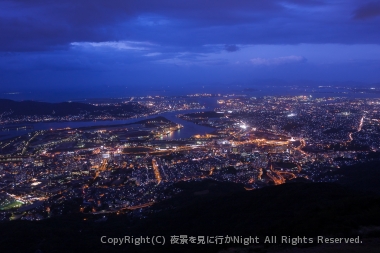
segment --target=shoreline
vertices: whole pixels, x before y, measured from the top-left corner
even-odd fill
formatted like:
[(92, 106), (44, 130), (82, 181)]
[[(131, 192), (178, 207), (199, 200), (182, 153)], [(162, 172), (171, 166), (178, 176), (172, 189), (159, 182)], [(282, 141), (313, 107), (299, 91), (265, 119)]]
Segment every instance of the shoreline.
[(115, 121), (122, 121), (127, 120), (136, 119), (158, 115), (166, 113), (179, 112), (183, 111), (196, 110), (206, 110), (209, 108), (202, 108), (198, 109), (189, 109), (177, 110), (160, 112), (156, 113), (148, 114), (144, 116), (137, 115), (132, 117), (126, 118), (122, 118), (104, 119), (74, 120), (61, 120), (41, 121), (24, 121), (9, 123), (5, 123), (0, 121), (0, 126), (9, 126), (13, 127), (19, 125), (25, 125), (29, 124), (29, 125), (33, 124), (50, 123), (67, 123), (88, 122), (94, 122)]

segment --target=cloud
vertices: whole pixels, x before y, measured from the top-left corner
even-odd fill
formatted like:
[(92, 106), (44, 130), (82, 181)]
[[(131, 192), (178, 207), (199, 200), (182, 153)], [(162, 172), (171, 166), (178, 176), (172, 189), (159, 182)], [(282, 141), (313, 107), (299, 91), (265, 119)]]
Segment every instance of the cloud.
[(152, 52), (154, 53), (149, 53), (144, 55), (144, 56), (149, 57), (153, 57), (162, 55), (162, 53), (158, 52)]
[(301, 56), (296, 56), (292, 55), (290, 56), (281, 57), (273, 58), (254, 58), (250, 60), (251, 64), (256, 65), (263, 65), (267, 66), (276, 65), (280, 65), (294, 63), (303, 63), (307, 61), (307, 59)]
[[(124, 41), (146, 41), (178, 48), (183, 51), (202, 52), (204, 44), (216, 44), (229, 46), (225, 50), (234, 52), (234, 45), (259, 44), (337, 43), (378, 43), (380, 37), (376, 24), (370, 25), (359, 22), (350, 22), (347, 18), (355, 7), (355, 1), (299, 0), (211, 0), (207, 1), (201, 0), (184, 1), (162, 0), (158, 1), (146, 0), (130, 0), (126, 1), (116, 0), (71, 0), (61, 1), (39, 0), (0, 0), (0, 51), (51, 51), (59, 49), (70, 49), (72, 43), (102, 43)], [(378, 4), (373, 2), (356, 10), (353, 16), (357, 19), (364, 19), (378, 15)], [(108, 47), (120, 48), (129, 46), (109, 43)]]
[(105, 42), (72, 42), (71, 45), (75, 47), (84, 47), (103, 48), (107, 48), (119, 50), (147, 50), (151, 48), (149, 47), (156, 46), (152, 43), (146, 42), (126, 41), (107, 41)]
[(367, 19), (372, 18), (378, 16), (380, 16), (380, 2), (370, 2), (360, 7), (354, 11), (353, 16), (354, 19)]
[(229, 45), (225, 45), (225, 50), (228, 52), (235, 52), (239, 50), (240, 48), (236, 45), (233, 44)]

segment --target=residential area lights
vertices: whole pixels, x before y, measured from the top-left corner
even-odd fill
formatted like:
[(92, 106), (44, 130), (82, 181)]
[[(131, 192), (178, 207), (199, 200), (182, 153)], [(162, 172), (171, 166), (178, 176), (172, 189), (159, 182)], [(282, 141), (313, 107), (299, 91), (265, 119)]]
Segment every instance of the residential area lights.
[[(315, 98), (305, 97), (270, 97), (251, 99), (247, 97), (231, 97), (223, 100), (214, 111), (178, 115), (181, 119), (214, 129), (208, 133), (200, 132), (189, 138), (158, 138), (161, 133), (176, 131), (183, 126), (162, 118), (146, 120), (132, 125), (62, 129), (50, 131), (37, 131), (0, 141), (0, 220), (6, 221), (12, 219), (39, 220), (76, 211), (86, 214), (107, 213), (131, 213), (143, 216), (144, 212), (134, 210), (148, 209), (152, 204), (168, 199), (182, 191), (175, 186), (177, 182), (209, 179), (243, 184), (248, 191), (271, 185), (286, 183), (297, 178), (317, 182), (333, 182), (341, 179), (338, 173), (330, 173), (344, 166), (352, 165), (376, 159), (372, 154), (380, 150), (380, 141), (377, 135), (380, 128), (380, 99)], [(73, 210), (67, 210), (67, 201), (79, 201)], [(158, 103), (165, 101), (176, 104), (176, 99), (169, 98)]]

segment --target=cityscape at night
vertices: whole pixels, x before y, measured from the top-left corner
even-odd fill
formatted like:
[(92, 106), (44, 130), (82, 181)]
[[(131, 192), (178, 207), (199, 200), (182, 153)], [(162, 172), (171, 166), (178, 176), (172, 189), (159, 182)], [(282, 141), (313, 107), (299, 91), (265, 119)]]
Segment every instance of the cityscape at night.
[[(253, 191), (266, 187), (296, 182), (333, 183), (344, 179), (344, 168), (369, 162), (380, 161), (380, 98), (314, 97), (312, 95), (251, 97), (246, 95), (226, 94), (197, 94), (177, 97), (152, 96), (121, 99), (87, 104), (96, 107), (96, 111), (80, 111), (78, 115), (64, 115), (64, 106), (71, 106), (71, 103), (62, 104), (54, 114), (22, 115), (11, 109), (4, 111), (1, 120), (0, 162), (1, 178), (1, 220), (8, 223), (17, 220), (36, 221), (73, 214), (83, 215), (83, 220), (107, 221), (109, 215), (123, 215), (135, 219), (147, 218), (152, 212), (159, 212), (158, 204), (178, 195), (184, 190), (178, 186), (178, 182), (200, 182), (209, 180), (236, 184), (246, 191)], [(114, 110), (122, 106), (133, 108), (127, 113)], [(194, 195), (208, 195), (210, 190), (194, 191)], [(22, 102), (13, 102), (18, 108), (22, 108)], [(358, 175), (368, 172), (357, 171)]]
[(380, 50), (380, 3), (376, 0), (237, 0), (209, 1), (95, 0), (39, 1), (5, 0), (0, 4), (0, 252), (66, 253), (81, 252), (219, 252), (302, 253), (379, 252), (380, 244)]

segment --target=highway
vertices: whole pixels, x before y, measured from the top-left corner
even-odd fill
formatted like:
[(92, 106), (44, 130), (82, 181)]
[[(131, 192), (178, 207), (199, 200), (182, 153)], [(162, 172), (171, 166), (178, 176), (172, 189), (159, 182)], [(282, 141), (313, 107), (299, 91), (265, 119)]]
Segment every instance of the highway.
[(21, 155), (25, 155), (24, 154), (26, 151), (30, 143), (35, 137), (39, 135), (39, 132), (36, 132), (34, 136), (29, 139), (26, 143), (21, 153)]
[[(273, 166), (271, 162), (269, 162), (269, 170), (267, 170), (267, 175), (272, 179), (276, 186), (277, 185), (282, 184), (286, 182), (286, 179), (293, 179), (298, 177), (293, 173), (291, 172), (282, 171), (278, 171), (273, 169)], [(290, 177), (285, 178), (284, 175), (288, 176)], [(299, 170), (300, 172), (300, 168), (298, 168)]]

